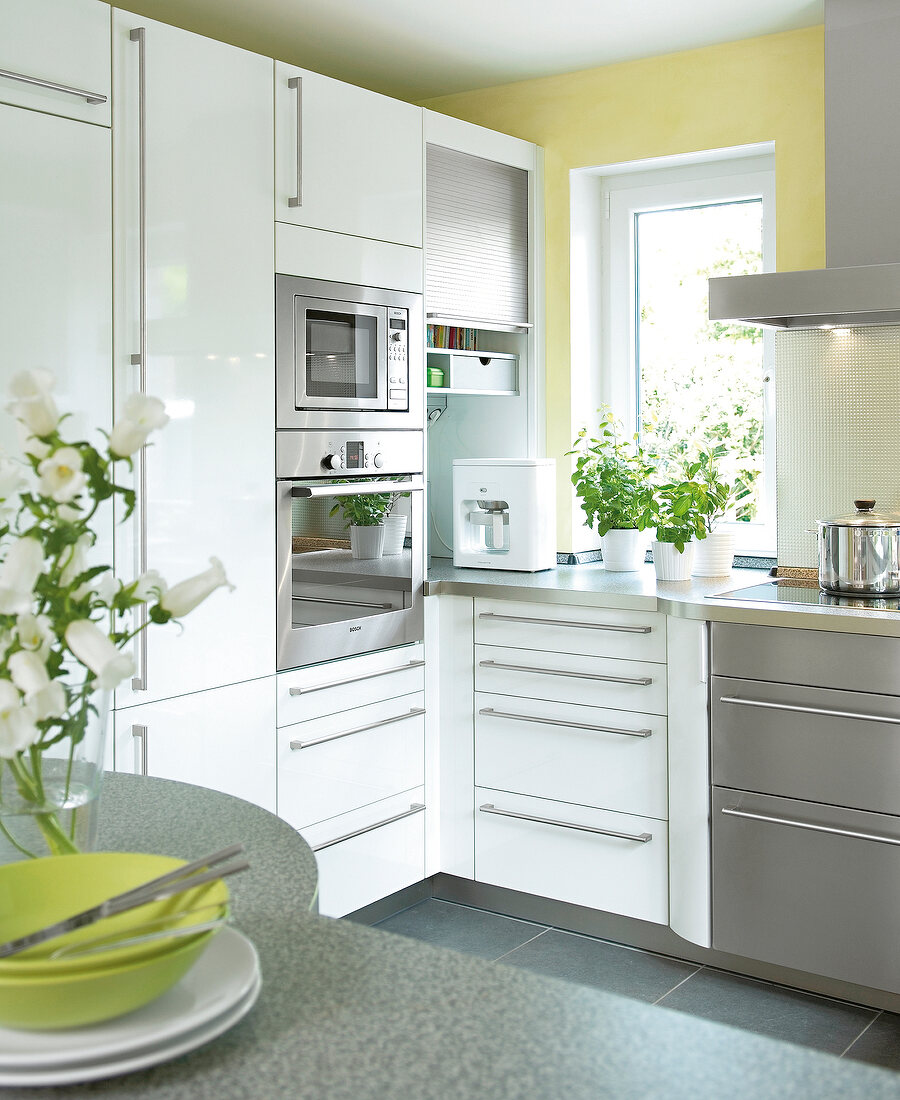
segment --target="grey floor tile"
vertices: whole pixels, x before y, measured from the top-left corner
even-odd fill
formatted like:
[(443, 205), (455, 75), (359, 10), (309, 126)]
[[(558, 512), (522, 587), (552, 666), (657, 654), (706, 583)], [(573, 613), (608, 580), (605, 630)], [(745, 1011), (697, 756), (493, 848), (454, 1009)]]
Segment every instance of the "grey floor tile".
[(900, 1071), (900, 1016), (883, 1011), (877, 1018), (853, 1044), (845, 1054), (847, 1058)]
[(479, 957), (494, 960), (543, 932), (544, 926), (433, 899), (426, 900), (377, 924), (378, 929), (403, 935)]
[(840, 1055), (878, 1013), (874, 1010), (863, 1008), (714, 970), (704, 968), (658, 1002), (661, 1007), (674, 1009), (771, 1037)]
[(551, 930), (535, 940), (513, 950), (501, 959), (503, 963), (521, 967), (538, 973), (598, 988), (648, 1002), (654, 1002), (698, 969), (696, 965), (620, 946), (577, 934)]

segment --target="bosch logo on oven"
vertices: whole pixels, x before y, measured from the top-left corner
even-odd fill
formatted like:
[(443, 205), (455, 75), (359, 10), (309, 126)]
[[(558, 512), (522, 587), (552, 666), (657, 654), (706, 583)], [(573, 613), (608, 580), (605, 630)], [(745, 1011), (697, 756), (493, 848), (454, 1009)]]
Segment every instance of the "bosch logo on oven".
[(351, 626), (349, 630), (350, 634), (351, 633), (357, 632), (361, 630), (361, 626), (357, 625), (358, 626)]

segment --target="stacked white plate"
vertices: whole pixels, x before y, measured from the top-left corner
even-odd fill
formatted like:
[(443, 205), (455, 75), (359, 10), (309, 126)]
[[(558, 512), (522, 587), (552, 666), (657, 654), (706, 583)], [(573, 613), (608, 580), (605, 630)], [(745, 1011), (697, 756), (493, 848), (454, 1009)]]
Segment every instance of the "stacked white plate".
[(59, 1031), (23, 1031), (0, 1028), (0, 1086), (47, 1086), (71, 1084), (116, 1076), (153, 1066), (199, 1047), (232, 1027), (251, 1009), (258, 996), (261, 984), (258, 956), (251, 942), (234, 928), (226, 927), (220, 932), (190, 971), (173, 987), (156, 1000), (129, 1014), (94, 1025)]

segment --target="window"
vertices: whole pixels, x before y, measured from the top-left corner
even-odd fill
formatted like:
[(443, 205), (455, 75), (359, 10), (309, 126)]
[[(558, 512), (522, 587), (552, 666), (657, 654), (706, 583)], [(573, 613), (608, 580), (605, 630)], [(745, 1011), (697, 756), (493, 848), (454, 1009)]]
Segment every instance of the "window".
[(775, 555), (774, 389), (772, 385), (771, 337), (757, 328), (708, 321), (708, 277), (747, 274), (774, 268), (774, 167), (772, 158), (754, 156), (617, 174), (605, 170), (600, 180), (600, 198), (603, 209), (601, 263), (603, 357), (601, 395), (641, 435), (642, 443), (672, 467), (701, 447), (721, 452), (720, 472), (737, 486), (738, 498), (729, 520), (736, 529), (738, 553)]

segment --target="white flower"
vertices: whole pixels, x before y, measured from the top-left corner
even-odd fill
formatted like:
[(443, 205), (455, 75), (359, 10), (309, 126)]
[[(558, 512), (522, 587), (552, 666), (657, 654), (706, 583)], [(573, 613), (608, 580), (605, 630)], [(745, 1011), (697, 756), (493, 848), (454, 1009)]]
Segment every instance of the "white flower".
[(109, 437), (109, 448), (111, 453), (120, 457), (126, 457), (132, 455), (144, 445), (151, 431), (161, 428), (169, 421), (164, 404), (160, 399), (148, 395), (132, 394), (126, 402), (121, 419), (116, 422)]
[(12, 543), (6, 553), (6, 557), (0, 566), (0, 614), (15, 614), (28, 612), (31, 608), (32, 600), (35, 584), (43, 566), (43, 551), (41, 545), (35, 538), (23, 537)]
[(55, 379), (51, 373), (43, 370), (34, 370), (20, 373), (13, 378), (10, 387), (10, 392), (13, 400), (6, 408), (25, 425), (34, 436), (46, 436), (54, 431), (59, 421), (59, 415), (50, 392), (55, 384)]
[(92, 621), (84, 619), (74, 621), (66, 628), (65, 641), (76, 658), (96, 675), (96, 685), (102, 690), (114, 690), (122, 680), (133, 674), (135, 668), (133, 659), (130, 653), (120, 652), (106, 634)]
[(23, 705), (21, 694), (10, 681), (3, 679), (0, 683), (0, 758), (9, 759), (36, 742), (40, 735), (35, 723), (35, 714), (31, 707)]
[(79, 575), (87, 570), (87, 552), (93, 544), (92, 536), (86, 533), (80, 536), (76, 542), (71, 548), (69, 557), (61, 573), (61, 583), (67, 586), (71, 585)]
[(87, 478), (83, 471), (82, 456), (75, 447), (61, 447), (40, 462), (37, 471), (40, 477), (40, 491), (58, 503), (64, 504), (74, 499), (83, 489), (87, 483)]
[(135, 590), (133, 594), (134, 598), (143, 602), (147, 602), (162, 595), (167, 590), (167, 582), (157, 570), (147, 570), (137, 578)]
[(110, 570), (97, 576), (90, 583), (98, 598), (103, 604), (109, 607), (111, 606), (120, 588), (120, 583)]
[(50, 679), (43, 661), (36, 653), (22, 650), (13, 654), (8, 663), (13, 682), (24, 695), (26, 704), (31, 707), (38, 721), (53, 717), (60, 717), (65, 713), (67, 702), (63, 685)]
[(161, 607), (177, 618), (184, 616), (196, 607), (219, 587), (225, 586), (233, 591), (234, 587), (228, 581), (221, 561), (215, 557), (210, 558), (211, 567), (202, 573), (180, 582), (164, 593), (159, 602)]
[(23, 474), (21, 464), (4, 455), (0, 455), (0, 500), (5, 500), (15, 496), (26, 483)]
[[(19, 615), (16, 621), (15, 633), (20, 645), (27, 650), (36, 652), (43, 660), (48, 655), (54, 636), (49, 618), (45, 615), (36, 616), (30, 612)], [(5, 648), (0, 643), (0, 653)]]

